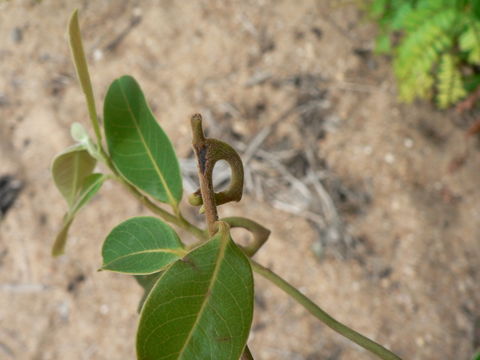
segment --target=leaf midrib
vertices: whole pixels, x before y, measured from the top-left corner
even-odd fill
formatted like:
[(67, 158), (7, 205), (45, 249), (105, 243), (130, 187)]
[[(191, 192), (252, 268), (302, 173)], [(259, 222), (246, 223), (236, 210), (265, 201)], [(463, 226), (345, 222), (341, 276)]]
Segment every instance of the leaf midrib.
[[(177, 202), (173, 196), (163, 175), (161, 171), (157, 165), (155, 159), (148, 146), (138, 124), (137, 119), (134, 114), (131, 107), (125, 92), (124, 91), (121, 81), (118, 81), (120, 91), (124, 100), (127, 105), (127, 109), (132, 120), (135, 126), (137, 132), (146, 151), (147, 155), (151, 162), (166, 192), (169, 201), (173, 206), (177, 204)], [(148, 107), (144, 98), (145, 104)]]
[(225, 254), (228, 244), (228, 239), (224, 239), (224, 234), (220, 234), (221, 238), (220, 240), (221, 246), (218, 256), (215, 268), (208, 286), (204, 300), (198, 312), (197, 311), (197, 316), (189, 334), (182, 347), (178, 355), (178, 360), (182, 357), (193, 335), (194, 331), (199, 323), (203, 313), (207, 305), (212, 294), (212, 289), (214, 281), (217, 277), (220, 270), (221, 264), (225, 256)]
[(180, 258), (185, 255), (186, 255), (187, 251), (182, 249), (174, 250), (176, 249), (146, 249), (148, 250), (143, 250), (129, 253), (129, 254), (124, 255), (120, 256), (109, 262), (103, 265), (102, 268), (106, 268), (111, 264), (129, 257), (139, 255), (150, 253), (168, 253), (176, 255)]
[(75, 202), (75, 199), (79, 190), (78, 188), (77, 190), (78, 183), (77, 179), (79, 175), (78, 173), (79, 163), (79, 152), (74, 152), (74, 160), (73, 165), (74, 169), (72, 183), (72, 197), (70, 200), (71, 203), (70, 206), (73, 206)]
[[(71, 206), (72, 212), (72, 213), (76, 213), (80, 208), (80, 205), (83, 200), (84, 199), (89, 195), (93, 188), (94, 188), (100, 183), (105, 180), (105, 177), (101, 176), (103, 177), (100, 177), (89, 186), (85, 191), (80, 193), (78, 197), (77, 196), (75, 200), (72, 207)], [(81, 189), (78, 190), (81, 191)]]

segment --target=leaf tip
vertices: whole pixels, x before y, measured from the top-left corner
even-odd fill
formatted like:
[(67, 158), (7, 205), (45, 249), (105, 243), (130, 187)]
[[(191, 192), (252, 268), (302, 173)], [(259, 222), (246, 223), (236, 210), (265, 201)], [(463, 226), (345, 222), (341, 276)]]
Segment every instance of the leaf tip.
[(72, 27), (76, 25), (74, 24), (78, 24), (78, 8), (75, 8), (70, 17), (68, 27), (70, 31)]

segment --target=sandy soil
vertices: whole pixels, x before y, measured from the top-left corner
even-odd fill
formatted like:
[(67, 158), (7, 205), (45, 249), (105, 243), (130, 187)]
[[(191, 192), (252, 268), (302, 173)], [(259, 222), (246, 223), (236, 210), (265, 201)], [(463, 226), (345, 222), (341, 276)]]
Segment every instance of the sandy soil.
[[(205, 115), (212, 133), (246, 142), (313, 91), (304, 90), (308, 84), (319, 92), (324, 111), (305, 117), (296, 112), (281, 122), (264, 146), (281, 145), (299, 152), (313, 151), (326, 173), (325, 184), (335, 202), (348, 241), (326, 241), (310, 220), (284, 212), (250, 194), (240, 204), (222, 208), (222, 215), (244, 215), (255, 218), (273, 230), (272, 237), (256, 258), (282, 275), (338, 319), (387, 346), (406, 359), (434, 360), (468, 359), (480, 342), (478, 326), (480, 303), (479, 279), (480, 159), (477, 140), (465, 138), (465, 125), (470, 121), (450, 112), (439, 113), (427, 105), (398, 105), (388, 59), (372, 57), (369, 51), (375, 31), (354, 7), (332, 5), (327, 1), (73, 1), (14, 1), (0, 1), (0, 176), (8, 174), (23, 182), (23, 191), (0, 224), (0, 359), (133, 359), (137, 316), (136, 307), (141, 291), (130, 277), (98, 272), (101, 241), (112, 227), (130, 216), (147, 213), (116, 185), (108, 182), (86, 211), (81, 212), (73, 226), (66, 256), (54, 260), (49, 250), (66, 206), (53, 184), (48, 170), (53, 156), (72, 143), (68, 129), (73, 120), (88, 125), (84, 100), (75, 78), (65, 34), (67, 20), (73, 8), (80, 7), (82, 30), (99, 108), (109, 82), (122, 74), (132, 74), (139, 80), (162, 126), (170, 135), (181, 157), (189, 155), (188, 115), (199, 110)], [(250, 344), (256, 359), (373, 359), (371, 355), (329, 330), (269, 283), (258, 277), (256, 314)], [(452, 160), (469, 151), (463, 165), (452, 171)], [(298, 164), (291, 162), (292, 173)]]

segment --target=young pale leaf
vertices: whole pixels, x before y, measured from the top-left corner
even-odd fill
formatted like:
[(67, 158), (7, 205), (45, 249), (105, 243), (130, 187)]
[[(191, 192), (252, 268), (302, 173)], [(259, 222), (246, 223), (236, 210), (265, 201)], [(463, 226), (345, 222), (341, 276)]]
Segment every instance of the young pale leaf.
[(83, 126), (79, 122), (74, 122), (71, 126), (70, 132), (73, 139), (79, 143), (84, 146), (91, 156), (97, 159), (99, 158), (99, 155), (95, 145), (89, 136), (87, 132)]
[(137, 336), (137, 360), (163, 359), (174, 360), (206, 359), (227, 360), (239, 358), (245, 346), (251, 325), (253, 310), (253, 281), (250, 263), (245, 256), (232, 241), (226, 223), (220, 223), (221, 231), (208, 241), (166, 269), (151, 291), (142, 309)]
[(177, 235), (171, 227), (155, 217), (135, 217), (124, 222), (113, 229), (107, 237), (102, 248), (103, 264), (102, 269), (119, 272), (133, 274), (149, 274), (157, 272), (167, 265), (177, 260), (186, 254), (186, 253)]
[(63, 254), (68, 236), (68, 232), (76, 214), (85, 204), (89, 202), (94, 195), (98, 192), (106, 178), (106, 176), (102, 174), (91, 174), (85, 178), (78, 193), (68, 211), (65, 215), (63, 220), (62, 227), (55, 240), (52, 250), (52, 255), (57, 256)]
[(153, 115), (137, 82), (130, 76), (123, 76), (112, 83), (106, 95), (104, 106), (104, 125), (109, 151), (114, 164), (122, 175), (131, 183), (160, 201), (168, 203), (176, 207), (182, 196), (182, 183), (178, 161), (170, 140), (158, 124)]
[(78, 10), (75, 10), (72, 14), (68, 26), (69, 42), (78, 78), (86, 99), (89, 115), (98, 141), (101, 141), (101, 135), (97, 117), (95, 101), (87, 64), (83, 47), (79, 25), (78, 18)]
[(75, 214), (87, 203), (88, 203), (99, 190), (107, 177), (103, 174), (98, 173), (94, 173), (86, 177), (83, 182), (82, 186), (78, 195), (70, 211), (71, 213)]
[(76, 199), (86, 177), (91, 174), (96, 164), (96, 161), (83, 146), (75, 146), (68, 149), (63, 153), (59, 155), (54, 159), (52, 167), (52, 173), (53, 179), (57, 187), (68, 203), (69, 207), (73, 206)]

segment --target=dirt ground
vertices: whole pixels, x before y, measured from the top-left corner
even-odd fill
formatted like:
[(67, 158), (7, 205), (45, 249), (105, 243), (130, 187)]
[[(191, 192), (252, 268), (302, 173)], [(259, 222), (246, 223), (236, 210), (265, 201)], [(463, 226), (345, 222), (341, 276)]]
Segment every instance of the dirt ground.
[[(68, 127), (75, 120), (88, 126), (87, 113), (70, 58), (65, 31), (70, 12), (77, 6), (99, 112), (108, 84), (116, 77), (129, 73), (138, 79), (158, 119), (173, 141), (181, 158), (190, 154), (189, 114), (203, 112), (211, 134), (246, 145), (265, 127), (272, 130), (252, 160), (265, 191), (263, 195), (252, 190), (241, 203), (222, 207), (222, 215), (246, 215), (273, 229), (270, 240), (256, 258), (290, 281), (336, 318), (395, 351), (404, 359), (435, 360), (467, 360), (480, 344), (480, 272), (480, 159), (478, 140), (465, 138), (465, 128), (472, 119), (450, 112), (439, 112), (426, 104), (398, 105), (389, 59), (371, 56), (375, 30), (355, 7), (328, 1), (172, 1), (105, 1), (0, 1), (0, 175), (10, 175), (24, 184), (16, 201), (0, 223), (0, 359), (71, 360), (133, 359), (137, 317), (136, 306), (142, 292), (130, 277), (96, 271), (101, 263), (100, 244), (111, 228), (131, 216), (148, 213), (116, 185), (107, 182), (98, 197), (75, 219), (66, 255), (54, 260), (49, 251), (66, 206), (51, 180), (49, 169), (53, 156), (72, 143)], [(325, 327), (268, 282), (256, 277), (256, 313), (249, 343), (256, 359), (325, 360), (373, 359), (371, 355)], [(300, 178), (310, 170), (327, 193), (334, 210), (334, 236), (321, 218), (329, 214), (314, 204), (296, 213), (273, 197), (288, 190), (266, 170), (268, 154), (293, 153), (280, 168)], [(307, 152), (317, 163), (317, 168), (305, 160)], [(268, 193), (269, 180), (276, 186), (274, 195)]]

